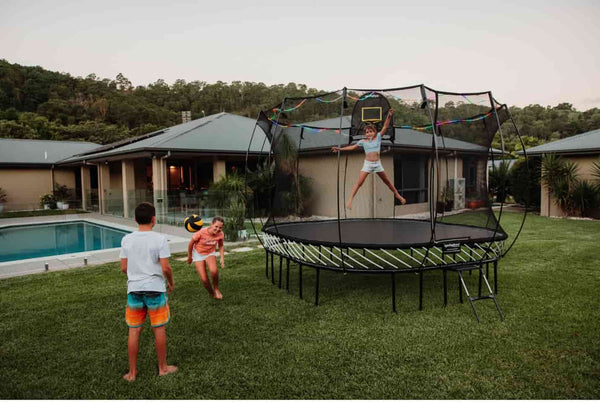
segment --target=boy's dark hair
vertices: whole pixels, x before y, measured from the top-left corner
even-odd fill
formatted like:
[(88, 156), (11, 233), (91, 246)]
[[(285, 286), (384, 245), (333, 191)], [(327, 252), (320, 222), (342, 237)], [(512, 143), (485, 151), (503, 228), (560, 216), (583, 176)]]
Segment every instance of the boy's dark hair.
[(224, 225), (225, 221), (224, 223), (224, 218), (223, 218), (219, 216), (215, 216), (212, 221), (212, 223), (214, 223), (218, 221), (222, 222)]
[(141, 202), (135, 209), (135, 221), (139, 224), (147, 224), (151, 223), (152, 218), (156, 213), (155, 207), (151, 203), (145, 202)]

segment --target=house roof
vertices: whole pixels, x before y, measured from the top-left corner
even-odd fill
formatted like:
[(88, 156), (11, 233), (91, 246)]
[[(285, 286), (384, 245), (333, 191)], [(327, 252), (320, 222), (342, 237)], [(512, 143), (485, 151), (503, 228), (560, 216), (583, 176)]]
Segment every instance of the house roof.
[[(568, 154), (579, 154), (600, 153), (600, 129), (591, 131), (559, 140), (526, 149), (528, 155), (539, 155), (547, 153)], [(523, 152), (519, 150), (518, 154), (523, 154)]]
[(56, 163), (75, 154), (89, 151), (99, 147), (101, 145), (89, 142), (69, 141), (35, 140), (27, 139), (8, 139), (0, 138), (0, 165), (21, 165), (25, 166), (38, 165), (51, 165)]
[[(409, 129), (396, 128), (393, 147), (402, 148), (425, 149), (430, 150), (432, 146), (433, 135), (425, 132)], [(319, 131), (304, 128), (301, 148), (304, 150), (311, 150), (324, 149), (336, 146), (340, 143), (340, 135), (333, 131)], [(477, 144), (445, 137), (442, 142), (438, 141), (439, 147), (451, 151), (473, 152), (477, 153), (488, 152), (488, 148)], [(305, 126), (339, 129), (340, 125), (340, 118), (330, 119), (306, 123)], [(349, 144), (349, 131), (347, 128), (351, 125), (350, 116), (342, 116), (341, 126), (347, 129), (342, 129), (341, 146)], [(302, 129), (298, 127), (286, 128), (286, 132), (297, 137)], [(493, 149), (498, 154), (502, 151)]]
[[(90, 152), (79, 154), (62, 162), (69, 163), (87, 160), (105, 159), (122, 155), (149, 152), (162, 152), (171, 151), (192, 153), (197, 152), (224, 153), (246, 153), (256, 123), (254, 119), (228, 113), (219, 113), (136, 137), (110, 144)], [(261, 130), (257, 128), (250, 152), (260, 152), (260, 145), (264, 136)], [(257, 134), (261, 139), (257, 140)]]

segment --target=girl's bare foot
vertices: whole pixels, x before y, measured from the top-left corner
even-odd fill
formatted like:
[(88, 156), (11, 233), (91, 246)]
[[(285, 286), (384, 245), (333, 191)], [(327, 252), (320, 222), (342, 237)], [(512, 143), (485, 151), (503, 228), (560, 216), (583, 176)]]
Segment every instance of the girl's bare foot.
[(224, 297), (223, 296), (221, 292), (217, 289), (215, 289), (214, 298), (220, 300)]
[(136, 377), (137, 374), (135, 373), (129, 372), (122, 376), (123, 379), (129, 382), (131, 382), (135, 381)]
[(350, 201), (348, 201), (346, 205), (346, 208), (350, 210), (353, 208), (351, 208), (352, 202)]
[(178, 371), (178, 367), (173, 365), (167, 365), (165, 369), (164, 370), (160, 370), (159, 368), (159, 376), (162, 376), (174, 373)]

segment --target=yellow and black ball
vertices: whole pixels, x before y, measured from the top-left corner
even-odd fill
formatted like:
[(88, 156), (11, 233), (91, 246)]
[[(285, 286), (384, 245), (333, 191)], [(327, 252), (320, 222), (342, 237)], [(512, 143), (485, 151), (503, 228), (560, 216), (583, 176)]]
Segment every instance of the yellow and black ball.
[(188, 232), (192, 232), (193, 233), (198, 231), (202, 228), (203, 224), (203, 222), (202, 218), (197, 215), (194, 214), (184, 219), (184, 226)]

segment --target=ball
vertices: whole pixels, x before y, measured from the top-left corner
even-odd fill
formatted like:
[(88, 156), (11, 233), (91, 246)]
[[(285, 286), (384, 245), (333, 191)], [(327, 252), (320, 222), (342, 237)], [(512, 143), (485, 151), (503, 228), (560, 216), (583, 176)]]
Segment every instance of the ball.
[(184, 226), (187, 231), (193, 233), (198, 231), (202, 228), (203, 224), (203, 220), (199, 216), (194, 214), (184, 219)]

